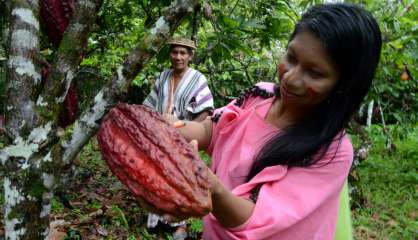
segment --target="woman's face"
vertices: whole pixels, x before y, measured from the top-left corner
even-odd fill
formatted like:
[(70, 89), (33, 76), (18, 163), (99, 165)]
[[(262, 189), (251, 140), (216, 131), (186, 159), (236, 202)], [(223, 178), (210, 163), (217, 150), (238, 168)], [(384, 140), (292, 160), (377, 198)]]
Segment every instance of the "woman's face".
[(190, 55), (188, 50), (186, 47), (178, 46), (174, 46), (171, 48), (170, 55), (170, 59), (172, 66), (174, 70), (183, 70), (187, 68), (188, 64), (191, 60), (192, 56)]
[(280, 78), (280, 86), (281, 98), (286, 105), (291, 105), (303, 109), (311, 109), (319, 104), (327, 98), (335, 86), (339, 77), (339, 74), (336, 67), (319, 40), (312, 34), (308, 32), (302, 32), (297, 34), (289, 44), (287, 51), (281, 63), (278, 67)]

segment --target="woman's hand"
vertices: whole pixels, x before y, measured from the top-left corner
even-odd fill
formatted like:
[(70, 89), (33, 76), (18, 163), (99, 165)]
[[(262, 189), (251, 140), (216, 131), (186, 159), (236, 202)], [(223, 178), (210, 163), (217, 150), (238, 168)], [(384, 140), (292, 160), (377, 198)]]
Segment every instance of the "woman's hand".
[[(155, 213), (161, 216), (168, 222), (178, 222), (186, 219), (190, 217), (191, 216), (175, 216), (164, 212), (156, 208), (150, 204), (145, 200), (141, 198), (138, 198), (139, 203), (143, 209), (144, 209), (150, 212)], [(197, 154), (198, 154), (198, 143), (196, 140), (192, 140), (190, 143)], [(209, 179), (211, 179), (211, 177), (210, 176), (214, 174), (208, 168), (209, 174)], [(181, 125), (181, 124), (185, 122), (180, 121), (179, 120), (177, 124)]]
[(164, 214), (165, 213), (161, 211), (156, 208), (150, 204), (145, 200), (141, 198), (137, 198), (139, 203), (141, 207), (142, 208), (149, 212), (150, 212), (160, 215), (160, 216)]
[(141, 207), (142, 208), (149, 212), (155, 213), (156, 214), (160, 216), (166, 221), (170, 223), (177, 222), (179, 222), (188, 218), (190, 217), (188, 216), (174, 216), (170, 214), (165, 213), (154, 207), (145, 200), (141, 198), (138, 198), (139, 203)]
[(212, 122), (209, 118), (201, 122), (189, 121), (179, 120), (173, 117), (167, 116), (170, 120), (172, 125), (177, 128), (181, 135), (188, 141), (197, 140), (199, 144), (199, 148), (204, 151), (210, 144), (212, 132)]
[(171, 124), (172, 124), (177, 121), (179, 121), (179, 119), (175, 116), (173, 114), (165, 113), (162, 115), (165, 120), (166, 120)]

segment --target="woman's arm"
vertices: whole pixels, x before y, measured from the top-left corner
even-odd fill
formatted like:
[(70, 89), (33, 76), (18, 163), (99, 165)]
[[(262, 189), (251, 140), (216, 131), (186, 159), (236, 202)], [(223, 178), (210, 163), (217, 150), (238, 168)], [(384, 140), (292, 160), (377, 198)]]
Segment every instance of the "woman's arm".
[(189, 142), (192, 140), (196, 140), (199, 144), (199, 149), (201, 150), (205, 150), (210, 145), (212, 133), (212, 122), (210, 118), (206, 118), (206, 119), (200, 122), (192, 121), (177, 121), (173, 123), (174, 125), (179, 131)]
[(212, 134), (212, 121), (209, 116), (204, 120), (199, 122), (195, 121), (178, 120), (174, 115), (170, 114), (164, 114), (163, 117), (171, 124), (178, 129), (182, 136), (186, 138), (186, 140), (190, 142), (190, 141), (195, 140), (199, 143), (199, 149), (204, 150), (210, 145)]
[[(246, 222), (250, 217), (253, 211), (255, 204), (249, 200), (234, 195), (231, 191), (227, 189), (215, 174), (209, 169), (209, 178), (211, 185), (211, 189), (210, 187), (213, 208), (212, 213), (222, 225), (229, 228), (238, 226)], [(174, 122), (174, 125), (188, 141), (197, 140), (200, 149), (205, 149), (209, 146), (212, 132), (212, 121), (208, 118), (202, 122), (188, 121), (180, 121)]]
[(209, 178), (212, 186), (211, 187), (212, 204), (213, 206), (212, 213), (220, 223), (224, 226), (229, 228), (236, 227), (246, 222), (250, 217), (254, 209), (255, 204), (248, 199), (241, 198), (235, 195), (225, 187), (216, 175), (210, 171)]
[(204, 120), (209, 116), (209, 112), (208, 111), (204, 111), (202, 112), (196, 116), (193, 120), (193, 121), (200, 122)]
[[(209, 173), (210, 191), (212, 203), (212, 210), (211, 212), (216, 218), (224, 227), (231, 228), (236, 227), (246, 222), (251, 216), (255, 206), (253, 202), (247, 199), (234, 195), (231, 191), (227, 189), (216, 175), (209, 169), (208, 170)], [(164, 218), (168, 221), (173, 222), (177, 222), (185, 218), (180, 218), (167, 214), (163, 214)], [(141, 205), (150, 211), (158, 213), (158, 210), (145, 203), (144, 201), (141, 201)], [(194, 140), (190, 142), (197, 148), (197, 141)]]

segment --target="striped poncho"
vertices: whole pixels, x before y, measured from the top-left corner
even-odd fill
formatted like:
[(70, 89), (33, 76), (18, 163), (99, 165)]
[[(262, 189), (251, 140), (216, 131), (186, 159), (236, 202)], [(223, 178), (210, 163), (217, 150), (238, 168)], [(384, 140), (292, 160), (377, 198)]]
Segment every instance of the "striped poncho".
[[(189, 68), (188, 69), (180, 81), (173, 95), (173, 106), (171, 114), (175, 115), (179, 119), (191, 120), (204, 111), (210, 111), (214, 109), (213, 96), (208, 86), (207, 81), (204, 75), (195, 69)], [(173, 71), (170, 69), (165, 69), (160, 75), (154, 85), (153, 89), (144, 101), (143, 104), (156, 110), (160, 113), (164, 113), (165, 109), (167, 109), (168, 100), (170, 92), (170, 78)]]

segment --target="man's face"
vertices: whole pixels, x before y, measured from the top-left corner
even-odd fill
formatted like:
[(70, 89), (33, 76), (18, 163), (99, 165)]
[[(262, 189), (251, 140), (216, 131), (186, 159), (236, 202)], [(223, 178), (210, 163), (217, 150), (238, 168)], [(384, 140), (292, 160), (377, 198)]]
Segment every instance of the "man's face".
[(186, 47), (180, 46), (175, 46), (171, 48), (170, 55), (170, 59), (172, 66), (174, 70), (183, 70), (186, 68), (187, 68), (189, 62), (191, 61), (192, 57), (189, 53), (188, 49)]

